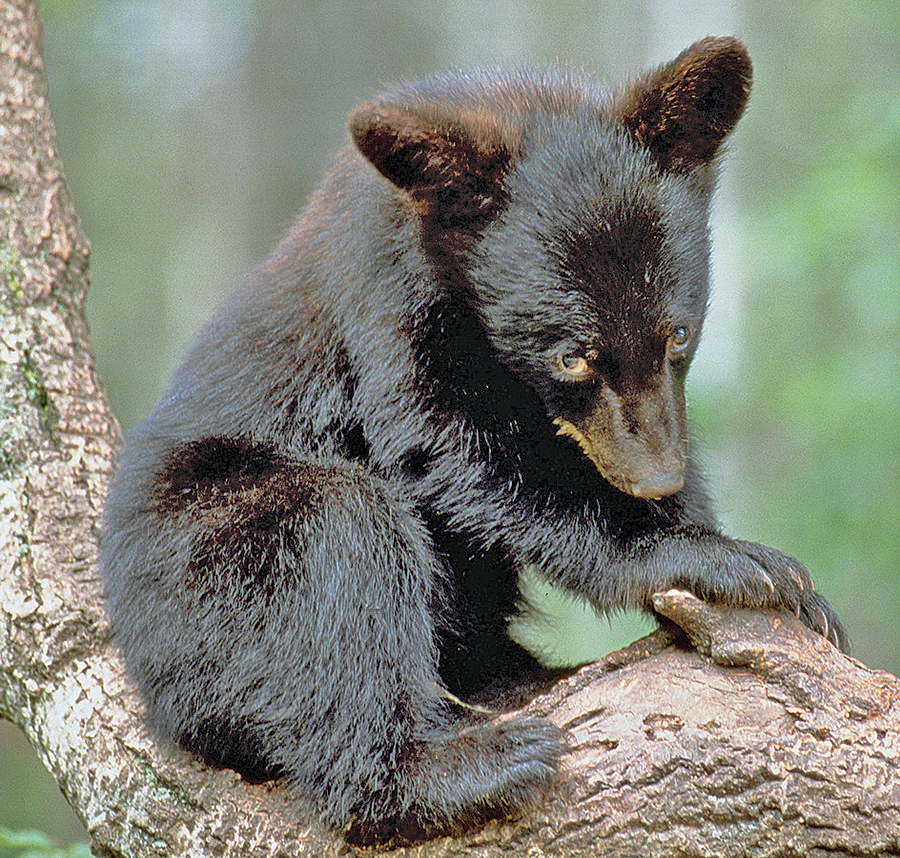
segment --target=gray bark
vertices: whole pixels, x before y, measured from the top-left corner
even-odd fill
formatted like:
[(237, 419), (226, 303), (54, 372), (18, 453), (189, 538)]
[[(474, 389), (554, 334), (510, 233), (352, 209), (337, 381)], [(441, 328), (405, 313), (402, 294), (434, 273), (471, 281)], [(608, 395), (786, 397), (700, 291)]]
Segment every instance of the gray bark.
[[(348, 852), (342, 841), (303, 820), (287, 789), (272, 784), (249, 786), (233, 773), (210, 771), (182, 751), (156, 743), (143, 727), (142, 706), (111, 643), (96, 568), (99, 514), (119, 432), (94, 370), (82, 308), (87, 285), (88, 247), (66, 189), (56, 151), (39, 48), (40, 27), (34, 0), (0, 0), (0, 396), (0, 715), (22, 727), (90, 834), (94, 851), (100, 856), (329, 856)], [(721, 610), (674, 591), (659, 597), (657, 608), (685, 629), (691, 642), (662, 631), (573, 675), (530, 705), (566, 729), (571, 748), (558, 792), (541, 811), (455, 839), (444, 838), (405, 852), (425, 856), (675, 856), (900, 855), (900, 680), (849, 659), (787, 615)]]

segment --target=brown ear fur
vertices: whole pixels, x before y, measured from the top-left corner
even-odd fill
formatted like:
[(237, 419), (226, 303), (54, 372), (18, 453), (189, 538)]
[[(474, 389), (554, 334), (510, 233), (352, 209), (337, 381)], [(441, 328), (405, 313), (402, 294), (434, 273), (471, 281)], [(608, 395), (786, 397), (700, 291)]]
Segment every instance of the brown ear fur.
[(487, 113), (465, 113), (442, 115), (432, 108), (382, 103), (363, 105), (351, 115), (349, 126), (354, 142), (362, 154), (393, 184), (407, 192), (431, 214), (449, 222), (489, 216), (500, 205), (501, 181), (512, 157), (501, 139), (501, 129), (492, 123)]
[(752, 76), (752, 66), (745, 44), (733, 37), (708, 37), (688, 47), (672, 61), (627, 86), (617, 97), (617, 108), (626, 127), (635, 139), (648, 149), (663, 170), (685, 172), (711, 161), (725, 138), (743, 113), (749, 94)]

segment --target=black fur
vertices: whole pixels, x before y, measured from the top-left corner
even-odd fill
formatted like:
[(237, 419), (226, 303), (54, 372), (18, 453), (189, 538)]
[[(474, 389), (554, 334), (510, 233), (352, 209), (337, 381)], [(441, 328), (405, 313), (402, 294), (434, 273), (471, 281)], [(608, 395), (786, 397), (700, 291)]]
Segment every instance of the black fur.
[(743, 111), (751, 75), (746, 50), (734, 39), (707, 39), (655, 72), (612, 93), (564, 73), (457, 76), (406, 86), (358, 110), (349, 122), (353, 140), (288, 237), (225, 310), (209, 323), (156, 410), (128, 439), (106, 509), (103, 562), (110, 612), (129, 670), (145, 692), (156, 729), (215, 764), (233, 767), (249, 778), (284, 777), (326, 820), (360, 843), (422, 837), (527, 809), (557, 781), (561, 739), (550, 725), (516, 714), (499, 721), (453, 700), (535, 678), (539, 664), (505, 634), (518, 602), (517, 571), (526, 562), (604, 611), (650, 607), (651, 594), (676, 585), (729, 605), (786, 607), (841, 645), (843, 630), (799, 562), (772, 549), (721, 535), (689, 457), (682, 388), (708, 300), (708, 210), (718, 148)]

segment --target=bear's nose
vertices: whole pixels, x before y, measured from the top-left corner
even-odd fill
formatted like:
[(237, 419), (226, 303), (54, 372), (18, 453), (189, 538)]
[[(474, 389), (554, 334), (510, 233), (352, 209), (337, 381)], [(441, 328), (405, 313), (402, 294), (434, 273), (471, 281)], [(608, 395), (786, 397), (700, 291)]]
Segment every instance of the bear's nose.
[(684, 486), (684, 471), (654, 474), (644, 478), (640, 482), (631, 484), (628, 491), (636, 497), (646, 499), (657, 499), (677, 493)]

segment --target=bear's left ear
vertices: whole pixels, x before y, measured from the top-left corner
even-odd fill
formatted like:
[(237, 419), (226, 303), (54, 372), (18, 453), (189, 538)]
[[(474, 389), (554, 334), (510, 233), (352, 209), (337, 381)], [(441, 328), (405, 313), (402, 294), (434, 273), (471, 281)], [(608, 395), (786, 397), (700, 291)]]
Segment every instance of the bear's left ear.
[(686, 172), (711, 162), (724, 139), (742, 115), (749, 95), (752, 76), (752, 66), (745, 44), (733, 37), (709, 37), (690, 46), (669, 63), (629, 84), (617, 95), (615, 108), (628, 131), (637, 142), (646, 147), (663, 170)]
[(405, 191), (431, 215), (449, 224), (488, 217), (500, 203), (502, 177), (509, 167), (511, 154), (503, 143), (501, 129), (489, 122), (485, 116), (457, 115), (422, 106), (378, 102), (358, 108), (350, 117), (349, 128), (353, 139), (360, 152), (393, 184)]

